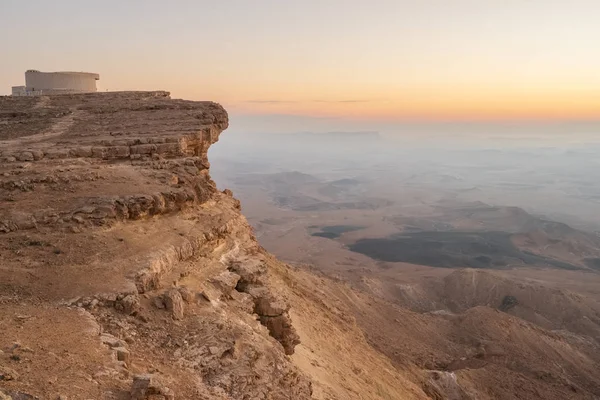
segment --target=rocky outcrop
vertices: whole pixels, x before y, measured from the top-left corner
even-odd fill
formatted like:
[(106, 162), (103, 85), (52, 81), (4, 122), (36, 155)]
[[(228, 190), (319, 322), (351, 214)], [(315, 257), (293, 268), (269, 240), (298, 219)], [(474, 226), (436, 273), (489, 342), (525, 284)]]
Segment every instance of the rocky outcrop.
[(427, 371), (427, 378), (424, 383), (424, 391), (434, 400), (472, 400), (473, 398), (458, 384), (456, 375), (452, 372), (440, 371)]
[(174, 400), (175, 397), (171, 389), (165, 387), (158, 382), (157, 382), (156, 378), (148, 374), (146, 375), (138, 375), (134, 376), (130, 395), (131, 400), (144, 400), (152, 398), (161, 398), (165, 400)]
[[(37, 311), (41, 305), (48, 311), (36, 314), (36, 328), (26, 336), (33, 344), (55, 338), (43, 346), (45, 352), (64, 347), (71, 353), (84, 334), (87, 356), (64, 358), (51, 386), (41, 384), (48, 360), (8, 366), (0, 356), (0, 376), (12, 394), (24, 390), (42, 398), (109, 398), (107, 393), (133, 398), (302, 399), (311, 398), (311, 383), (289, 359), (299, 341), (290, 316), (288, 301), (271, 285), (263, 254), (231, 191), (219, 192), (209, 175), (208, 150), (228, 124), (227, 112), (217, 103), (172, 100), (167, 92), (123, 92), (0, 99), (0, 252), (3, 264), (0, 270), (0, 302), (14, 306), (0, 308), (0, 320), (10, 319), (17, 304)], [(11, 324), (1, 340), (17, 340), (24, 330)], [(73, 319), (58, 317), (66, 312)]]
[[(4, 110), (0, 115), (0, 158), (4, 166), (0, 187), (7, 199), (16, 204), (5, 204), (0, 215), (0, 232), (30, 229), (40, 225), (100, 225), (119, 220), (134, 219), (175, 212), (207, 201), (216, 189), (209, 179), (207, 153), (209, 146), (218, 140), (219, 133), (228, 127), (227, 113), (216, 103), (171, 100), (167, 92), (125, 92), (121, 93), (56, 96), (44, 107), (37, 108), (30, 98), (0, 98), (0, 108)], [(144, 187), (128, 186), (127, 181), (138, 178), (152, 184)], [(33, 207), (26, 209), (17, 204), (30, 198), (41, 200), (33, 203)], [(116, 182), (122, 183), (120, 190), (101, 190)], [(98, 193), (88, 193), (92, 187), (98, 187)], [(42, 111), (56, 109), (56, 114)], [(66, 193), (61, 193), (61, 188), (67, 188)]]
[(300, 339), (293, 326), (288, 312), (290, 307), (286, 301), (281, 296), (274, 293), (269, 288), (267, 282), (267, 270), (264, 260), (255, 257), (248, 259), (238, 259), (230, 263), (229, 269), (236, 272), (228, 274), (235, 276), (235, 280), (230, 281), (235, 283), (235, 289), (240, 292), (249, 295), (254, 304), (253, 310), (260, 318), (261, 323), (269, 330), (270, 335), (279, 341), (288, 355), (293, 354), (295, 346), (300, 343)]

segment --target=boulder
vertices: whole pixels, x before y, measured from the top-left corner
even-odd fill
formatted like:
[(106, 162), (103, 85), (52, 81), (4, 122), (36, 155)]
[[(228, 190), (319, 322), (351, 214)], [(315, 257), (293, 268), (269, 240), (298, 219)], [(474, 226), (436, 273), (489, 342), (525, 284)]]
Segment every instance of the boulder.
[(19, 377), (18, 373), (10, 368), (0, 365), (0, 381), (6, 381), (17, 380)]
[(252, 284), (265, 285), (266, 275), (266, 267), (261, 260), (244, 260), (240, 261), (237, 261), (230, 263), (229, 270), (239, 275), (240, 277), (240, 284), (247, 285)]
[(130, 315), (135, 313), (139, 311), (140, 309), (140, 303), (139, 299), (137, 295), (127, 295), (121, 300), (122, 310), (125, 314)]
[(125, 346), (125, 343), (121, 340), (112, 335), (111, 335), (107, 333), (101, 333), (100, 338), (101, 342), (111, 348), (116, 348)]
[(184, 286), (178, 288), (179, 291), (184, 301), (188, 303), (192, 303), (195, 301), (196, 297), (195, 293), (191, 290), (188, 288)]
[(155, 376), (148, 374), (134, 376), (130, 393), (130, 400), (145, 400), (161, 398), (165, 400), (174, 400), (174, 394), (172, 390), (161, 384)]
[(224, 271), (212, 279), (212, 283), (218, 288), (225, 294), (230, 294), (236, 287), (240, 278), (238, 274), (228, 271)]
[(152, 303), (156, 308), (161, 309), (165, 309), (165, 305), (164, 298), (163, 296), (157, 296), (152, 299)]
[(184, 317), (184, 307), (185, 309), (184, 302), (182, 296), (178, 290), (175, 288), (170, 290), (163, 295), (164, 302), (167, 310), (171, 312), (174, 319), (179, 320)]
[(130, 352), (124, 347), (118, 347), (113, 349), (116, 351), (117, 359), (118, 361), (122, 361), (129, 365), (130, 357)]

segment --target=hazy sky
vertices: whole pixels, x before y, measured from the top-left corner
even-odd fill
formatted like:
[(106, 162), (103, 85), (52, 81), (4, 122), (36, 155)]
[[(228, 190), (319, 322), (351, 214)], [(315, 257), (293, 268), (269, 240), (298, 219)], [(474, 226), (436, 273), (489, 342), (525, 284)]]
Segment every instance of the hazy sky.
[(0, 0), (0, 94), (8, 94), (12, 85), (23, 84), (25, 69), (54, 70), (80, 70), (100, 73), (99, 88), (105, 90), (166, 89), (175, 97), (222, 102), (232, 114), (268, 123), (294, 116), (331, 121), (334, 128), (337, 121), (374, 120), (385, 123), (404, 120), (559, 119), (600, 119), (600, 0), (258, 0), (164, 1)]

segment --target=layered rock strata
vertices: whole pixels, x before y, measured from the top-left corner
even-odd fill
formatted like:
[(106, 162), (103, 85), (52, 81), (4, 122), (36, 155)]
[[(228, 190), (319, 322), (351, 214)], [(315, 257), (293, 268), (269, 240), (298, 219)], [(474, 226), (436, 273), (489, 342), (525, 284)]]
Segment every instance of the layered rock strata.
[[(228, 115), (218, 103), (172, 100), (167, 92), (123, 92), (35, 97), (0, 97), (0, 290), (1, 302), (0, 317), (7, 327), (3, 341), (32, 343), (32, 355), (20, 352), (20, 348), (4, 342), (1, 362), (16, 379), (6, 380), (1, 388), (4, 396), (28, 395), (41, 398), (118, 398), (303, 399), (311, 397), (311, 383), (288, 359), (299, 342), (284, 294), (273, 289), (263, 253), (230, 191), (220, 192), (209, 176), (208, 149), (228, 125)], [(41, 371), (49, 367), (52, 383), (47, 384)], [(60, 368), (60, 364), (72, 366), (71, 358), (76, 356), (78, 368)], [(26, 317), (12, 322), (16, 308)], [(53, 334), (40, 335), (50, 328)]]

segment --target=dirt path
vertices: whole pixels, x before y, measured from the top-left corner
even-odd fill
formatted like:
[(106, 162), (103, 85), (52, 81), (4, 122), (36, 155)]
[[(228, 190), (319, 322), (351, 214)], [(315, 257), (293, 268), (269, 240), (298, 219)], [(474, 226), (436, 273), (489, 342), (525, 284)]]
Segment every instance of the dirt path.
[[(9, 147), (19, 147), (25, 144), (32, 144), (40, 142), (63, 135), (70, 130), (76, 120), (80, 118), (85, 112), (81, 110), (71, 109), (70, 113), (56, 120), (52, 126), (47, 130), (41, 133), (29, 136), (18, 138), (11, 140), (0, 141), (0, 146), (8, 148)], [(36, 104), (35, 108), (40, 108), (48, 105), (49, 100), (41, 100), (40, 103)]]

